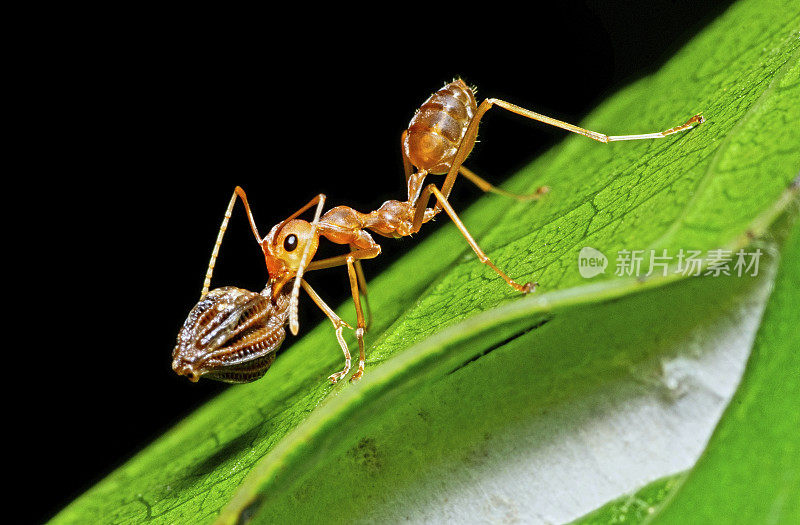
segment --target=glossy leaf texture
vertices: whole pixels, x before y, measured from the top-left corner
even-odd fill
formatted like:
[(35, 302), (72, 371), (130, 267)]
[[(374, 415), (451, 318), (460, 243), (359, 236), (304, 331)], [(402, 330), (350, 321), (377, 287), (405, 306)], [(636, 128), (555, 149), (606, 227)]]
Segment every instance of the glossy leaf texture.
[[(537, 293), (520, 298), (477, 259), (451, 224), (419, 244), (369, 284), (374, 320), (368, 336), (367, 372), (359, 383), (330, 386), (325, 378), (341, 366), (341, 355), (329, 324), (318, 325), (296, 340), (289, 339), (269, 373), (259, 382), (231, 388), (182, 422), (63, 510), (53, 523), (155, 523), (270, 522), (316, 516), (332, 522), (366, 518), (373, 506), (402, 519), (403, 508), (391, 508), (395, 490), (407, 499), (431, 497), (415, 487), (417, 480), (480, 462), (482, 448), (559, 404), (577, 403), (600, 393), (631, 364), (652, 358), (693, 321), (730, 306), (732, 298), (748, 292), (746, 279), (725, 279), (729, 293), (716, 294), (714, 278), (686, 278), (680, 273), (636, 277), (616, 276), (614, 255), (621, 250), (738, 250), (765, 233), (797, 196), (789, 187), (800, 166), (800, 11), (790, 2), (739, 2), (690, 42), (658, 72), (613, 95), (586, 118), (583, 126), (617, 135), (672, 127), (701, 111), (708, 121), (688, 133), (660, 140), (604, 145), (572, 135), (510, 179), (505, 188), (525, 193), (545, 184), (552, 191), (533, 205), (489, 195), (462, 213), (462, 219), (494, 262), (519, 281), (539, 281)], [(609, 256), (607, 271), (587, 281), (578, 271), (578, 253), (587, 245)], [(347, 320), (353, 317), (351, 305), (337, 309)]]

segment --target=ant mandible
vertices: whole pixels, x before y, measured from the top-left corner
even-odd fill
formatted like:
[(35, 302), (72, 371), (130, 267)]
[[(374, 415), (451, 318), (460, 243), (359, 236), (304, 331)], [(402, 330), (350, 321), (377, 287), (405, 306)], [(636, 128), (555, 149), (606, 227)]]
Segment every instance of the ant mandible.
[[(358, 368), (351, 381), (363, 376), (365, 359), (364, 336), (367, 325), (360, 296), (368, 297), (360, 260), (376, 258), (382, 250), (368, 231), (387, 237), (404, 237), (418, 232), (422, 225), (444, 210), (455, 224), (481, 262), (487, 265), (512, 288), (524, 294), (536, 289), (537, 283), (519, 284), (495, 265), (480, 248), (447, 200), (459, 173), (486, 192), (492, 192), (522, 200), (537, 198), (548, 189), (544, 187), (529, 195), (517, 195), (495, 187), (465, 167), (463, 163), (474, 146), (480, 120), (489, 109), (496, 106), (516, 114), (573, 132), (603, 143), (619, 141), (662, 138), (691, 128), (705, 120), (697, 114), (684, 124), (656, 133), (610, 136), (573, 125), (523, 108), (502, 100), (489, 98), (477, 105), (474, 90), (457, 78), (431, 95), (417, 111), (400, 138), (407, 190), (407, 201), (388, 200), (375, 211), (362, 213), (346, 206), (337, 206), (322, 214), (327, 196), (319, 194), (292, 215), (272, 228), (265, 237), (260, 235), (243, 189), (237, 186), (231, 198), (212, 252), (200, 300), (186, 320), (173, 353), (173, 369), (195, 381), (201, 376), (229, 382), (249, 382), (262, 376), (274, 360), (275, 352), (285, 337), (285, 323), (295, 336), (299, 329), (297, 312), (300, 287), (304, 289), (331, 321), (345, 358), (345, 367), (328, 378), (335, 383), (350, 372), (351, 356), (342, 335), (343, 327), (353, 329), (324, 302), (303, 277), (306, 272), (346, 265), (357, 321), (355, 332), (359, 348)], [(264, 253), (269, 279), (266, 289), (259, 294), (231, 287), (208, 290), (221, 243), (237, 198), (242, 200), (253, 233)], [(314, 261), (320, 238), (351, 247), (349, 253)], [(446, 175), (441, 188), (432, 183), (424, 185), (427, 175)], [(314, 206), (316, 211), (311, 222), (297, 218)], [(430, 198), (435, 197), (435, 204), (429, 208)]]

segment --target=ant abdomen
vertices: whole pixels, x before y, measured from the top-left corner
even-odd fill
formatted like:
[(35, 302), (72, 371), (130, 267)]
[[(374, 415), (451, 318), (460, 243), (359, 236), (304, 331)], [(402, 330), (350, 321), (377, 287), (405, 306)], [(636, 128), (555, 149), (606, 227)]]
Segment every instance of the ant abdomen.
[[(455, 158), (458, 148), (477, 109), (474, 93), (462, 80), (458, 79), (446, 85), (430, 96), (419, 109), (411, 120), (404, 142), (404, 152), (409, 161), (420, 170), (425, 170), (429, 173), (438, 174), (447, 173)], [(474, 144), (465, 145), (469, 154)]]

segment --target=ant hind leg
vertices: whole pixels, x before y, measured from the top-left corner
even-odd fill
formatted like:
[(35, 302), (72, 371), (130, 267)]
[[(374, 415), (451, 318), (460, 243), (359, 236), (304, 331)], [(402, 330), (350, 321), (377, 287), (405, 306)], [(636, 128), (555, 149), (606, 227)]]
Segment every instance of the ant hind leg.
[(467, 229), (452, 207), (443, 193), (433, 184), (429, 184), (423, 191), (417, 204), (413, 226), (417, 232), (422, 223), (429, 199), (432, 194), (437, 198), (437, 206), (442, 208), (448, 215), (454, 223), (478, 257), (480, 261), (490, 267), (514, 289), (524, 294), (534, 291), (538, 284), (530, 282), (522, 285), (516, 282), (494, 264), (482, 250)]

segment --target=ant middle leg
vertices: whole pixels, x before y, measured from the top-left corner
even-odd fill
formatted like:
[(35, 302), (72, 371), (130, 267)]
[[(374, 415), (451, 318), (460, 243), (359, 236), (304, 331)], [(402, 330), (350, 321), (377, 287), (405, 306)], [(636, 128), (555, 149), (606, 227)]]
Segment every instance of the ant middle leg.
[(530, 194), (518, 194), (506, 191), (493, 185), (464, 166), (462, 164), (457, 171), (464, 176), (484, 192), (490, 192), (515, 199), (521, 201), (534, 200), (538, 199), (550, 190), (548, 186), (541, 186), (534, 192)]
[(357, 259), (354, 264), (359, 286), (359, 289), (364, 300), (364, 303), (367, 316), (365, 329), (368, 330), (372, 324), (372, 312), (369, 303), (368, 293), (366, 281), (361, 263), (361, 261)]
[(313, 261), (307, 267), (307, 271), (310, 271), (335, 267), (347, 264), (348, 259), (353, 258), (353, 264), (357, 279), (358, 288), (363, 301), (367, 316), (366, 321), (365, 330), (368, 330), (372, 322), (372, 312), (369, 304), (367, 286), (361, 263), (361, 259), (370, 259), (376, 257), (380, 254), (380, 246), (376, 244), (372, 249), (359, 249), (351, 245), (352, 250), (350, 253)]
[(359, 357), (358, 368), (351, 378), (351, 382), (360, 379), (364, 372), (365, 358), (364, 335), (366, 325), (360, 299), (360, 293), (359, 276), (356, 271), (354, 263), (357, 261), (351, 256), (346, 259), (347, 268), (350, 286), (357, 317), (357, 327), (355, 332), (359, 348)]
[[(350, 253), (321, 260), (310, 263), (306, 270), (310, 271), (344, 265), (347, 266), (349, 281), (357, 318), (357, 327), (355, 331), (359, 348), (359, 358), (358, 369), (355, 374), (351, 377), (351, 381), (356, 381), (363, 375), (365, 360), (364, 334), (371, 321), (371, 315), (367, 295), (366, 282), (360, 262), (361, 258), (371, 258), (377, 256), (380, 252), (380, 248), (376, 245), (377, 249), (365, 250), (354, 249)], [(332, 382), (336, 382), (347, 374), (349, 370), (350, 359), (349, 352), (345, 351), (346, 367), (343, 371), (332, 375), (330, 378)], [(328, 315), (336, 327), (337, 323), (334, 319), (335, 314), (324, 304), (317, 295), (315, 301)], [(366, 320), (362, 309), (361, 298), (362, 294), (368, 313), (368, 320)], [(341, 342), (341, 329), (337, 328), (337, 339)], [(304, 288), (308, 286), (304, 280)], [(346, 345), (341, 348), (346, 350)]]

